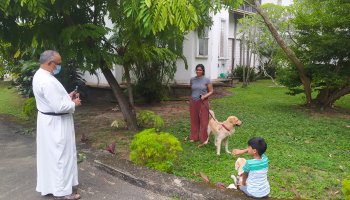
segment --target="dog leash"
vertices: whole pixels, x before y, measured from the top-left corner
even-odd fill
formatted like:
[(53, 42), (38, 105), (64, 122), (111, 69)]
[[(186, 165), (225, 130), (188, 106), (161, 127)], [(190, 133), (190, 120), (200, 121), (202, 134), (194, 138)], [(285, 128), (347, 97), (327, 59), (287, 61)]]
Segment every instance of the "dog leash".
[(204, 103), (202, 99), (201, 100), (202, 95), (200, 95), (200, 100), (201, 102), (208, 111), (209, 115), (216, 121), (218, 122), (218, 121), (211, 113), (209, 109)]
[(230, 129), (229, 129), (222, 123), (217, 120), (210, 112), (209, 108), (205, 105), (203, 101), (201, 100), (202, 103), (208, 111), (209, 115), (217, 122), (221, 124), (221, 125), (226, 131), (230, 132)]
[(200, 97), (201, 101), (204, 106), (208, 111), (209, 114), (213, 119), (221, 124), (225, 130), (230, 131), (230, 129), (229, 129), (222, 123), (217, 120), (210, 112), (209, 108), (206, 106), (201, 98), (201, 94)]

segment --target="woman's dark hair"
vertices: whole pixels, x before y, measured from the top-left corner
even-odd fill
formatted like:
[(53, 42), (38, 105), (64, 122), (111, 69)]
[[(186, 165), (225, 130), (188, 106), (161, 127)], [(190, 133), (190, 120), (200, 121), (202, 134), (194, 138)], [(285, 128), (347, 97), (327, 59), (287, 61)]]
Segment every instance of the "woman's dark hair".
[(261, 156), (264, 152), (265, 154), (266, 148), (267, 150), (267, 145), (264, 139), (259, 137), (254, 137), (256, 138), (251, 138), (248, 142), (248, 146), (251, 146), (253, 150), (254, 149), (256, 149), (257, 150), (259, 155)]
[(198, 69), (196, 68), (201, 68), (203, 72), (203, 75), (205, 75), (205, 68), (203, 64), (198, 64), (195, 69), (196, 70)]

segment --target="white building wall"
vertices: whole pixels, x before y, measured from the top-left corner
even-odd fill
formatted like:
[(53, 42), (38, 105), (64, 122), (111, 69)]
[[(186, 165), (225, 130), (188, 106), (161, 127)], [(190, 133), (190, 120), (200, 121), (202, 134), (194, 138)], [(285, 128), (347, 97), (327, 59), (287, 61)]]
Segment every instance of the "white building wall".
[[(109, 85), (106, 79), (100, 69), (96, 70), (95, 74), (91, 74), (88, 72), (84, 72), (83, 78), (85, 79), (87, 85), (101, 87), (109, 87)], [(120, 85), (122, 82), (123, 70), (122, 66), (115, 64), (111, 70), (113, 74)], [(106, 27), (112, 29), (113, 27), (112, 21), (106, 16), (104, 18)], [(109, 32), (106, 37), (109, 38), (112, 36), (112, 32)]]
[[(99, 68), (98, 70), (96, 70), (95, 74), (92, 74), (92, 75), (88, 72), (84, 72), (84, 76), (83, 77), (85, 80), (87, 85), (91, 86), (104, 87), (108, 87), (109, 85), (105, 77)], [(123, 82), (122, 81), (123, 71), (122, 66), (118, 65), (114, 65), (113, 69), (111, 69), (111, 70), (113, 74), (116, 78), (119, 84)]]
[[(185, 40), (183, 46), (183, 53), (187, 59), (188, 69), (185, 69), (185, 63), (181, 60), (177, 60), (177, 70), (174, 77), (174, 83), (181, 84), (188, 84), (191, 78), (195, 76), (195, 66), (198, 64), (202, 64), (205, 66), (206, 72), (205, 76), (211, 79), (211, 80), (219, 78), (221, 73), (226, 75), (231, 72), (232, 66), (232, 40), (234, 36), (234, 24), (233, 15), (230, 15), (228, 9), (222, 9), (220, 12), (212, 16), (213, 23), (208, 33), (208, 56), (198, 56), (198, 35), (196, 31), (191, 32), (185, 36)], [(84, 77), (88, 85), (101, 86), (109, 86), (101, 71), (97, 69), (96, 73), (98, 78), (94, 75), (90, 75), (87, 71), (84, 76)], [(240, 65), (240, 40), (239, 25), (238, 23), (236, 32), (235, 57), (235, 66)], [(220, 58), (219, 59), (221, 23), (222, 20), (225, 21), (224, 45), (225, 53), (224, 57)], [(121, 83), (122, 81), (123, 70), (121, 66), (116, 65), (112, 70), (112, 72), (116, 77), (118, 82)], [(112, 27), (111, 21), (106, 20), (106, 27)], [(260, 64), (257, 61), (256, 66)]]
[[(183, 52), (186, 57), (189, 66), (187, 70), (185, 69), (183, 61), (177, 61), (177, 71), (174, 78), (175, 82), (179, 84), (188, 84), (191, 78), (192, 77), (196, 76), (195, 71), (195, 66), (198, 64), (204, 64), (206, 72), (205, 76), (211, 79), (217, 79), (221, 73), (226, 73), (228, 69), (230, 69), (228, 58), (229, 53), (228, 50), (228, 46), (229, 14), (228, 10), (224, 9), (222, 11), (212, 16), (213, 21), (213, 25), (211, 26), (208, 34), (209, 38), (208, 43), (208, 56), (198, 56), (198, 35), (196, 31), (191, 32), (185, 37), (186, 39), (183, 46)], [(220, 38), (221, 22), (223, 19), (225, 22), (225, 53), (225, 57), (219, 59)]]
[[(191, 32), (185, 36), (185, 40), (183, 46), (183, 53), (187, 59), (188, 69), (185, 69), (185, 65), (183, 61), (179, 59), (176, 63), (177, 67), (177, 70), (174, 76), (174, 82), (180, 84), (188, 83), (191, 77), (193, 76), (194, 72), (195, 63), (193, 58), (195, 57), (197, 53), (197, 49), (195, 48), (197, 44), (196, 42), (197, 38), (198, 38), (196, 33), (195, 32)], [(203, 60), (206, 61), (206, 59)]]
[[(242, 60), (247, 58), (246, 57), (247, 53), (247, 49), (246, 48), (241, 54), (241, 46), (240, 48), (242, 35), (241, 31), (242, 27), (243, 26), (238, 23), (238, 19), (237, 19), (236, 32), (235, 48), (234, 55), (235, 60), (234, 63), (234, 67), (236, 67), (243, 64), (243, 62), (247, 65), (246, 59), (245, 61)], [(229, 48), (228, 46), (229, 55), (228, 59), (229, 65), (229, 71), (231, 71), (232, 67), (232, 50), (233, 52), (232, 42), (234, 39), (234, 31), (235, 26), (234, 21), (235, 21), (234, 16), (236, 19), (237, 17), (241, 18), (243, 17), (241, 13), (241, 15), (230, 13), (229, 33)], [(251, 58), (251, 61), (250, 66), (253, 67), (258, 68), (259, 64), (259, 60), (257, 56), (253, 54)], [(254, 60), (255, 57), (255, 62)]]
[[(228, 59), (229, 57), (228, 56), (231, 52), (228, 51), (229, 44), (229, 38), (228, 40), (229, 34), (229, 13), (227, 9), (224, 9), (214, 17), (214, 20), (216, 20), (216, 23), (215, 23), (213, 28), (217, 31), (215, 35), (215, 39), (214, 39), (216, 47), (216, 52), (213, 57), (218, 59), (214, 59), (212, 67), (214, 69), (212, 75), (211, 79), (215, 79), (219, 78), (221, 73), (226, 74), (230, 68), (230, 64)], [(220, 47), (220, 42), (222, 21), (224, 21), (224, 31), (225, 29), (224, 38), (224, 55), (223, 57), (219, 57)]]

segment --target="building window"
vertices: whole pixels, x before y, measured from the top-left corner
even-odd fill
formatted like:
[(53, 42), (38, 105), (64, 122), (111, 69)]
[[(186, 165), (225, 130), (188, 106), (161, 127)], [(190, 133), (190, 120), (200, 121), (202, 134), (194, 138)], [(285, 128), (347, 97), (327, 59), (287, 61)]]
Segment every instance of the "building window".
[(226, 39), (227, 41), (226, 32), (226, 22), (225, 20), (221, 20), (220, 36), (219, 51), (219, 58), (225, 58), (226, 56), (226, 47), (227, 49), (226, 45), (227, 43)]
[(198, 38), (198, 56), (208, 56), (208, 42), (209, 38), (208, 34), (209, 30), (206, 26), (206, 28), (204, 28), (202, 35), (199, 35)]

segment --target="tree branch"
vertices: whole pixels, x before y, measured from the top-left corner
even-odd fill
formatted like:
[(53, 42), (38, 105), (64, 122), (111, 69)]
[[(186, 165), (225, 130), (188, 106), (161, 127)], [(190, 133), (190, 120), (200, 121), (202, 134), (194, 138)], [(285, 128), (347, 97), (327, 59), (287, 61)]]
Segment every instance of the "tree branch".
[(334, 102), (347, 94), (350, 94), (350, 82), (349, 80), (348, 84), (341, 89), (336, 92), (333, 94), (332, 95), (324, 106), (328, 106), (333, 105)]
[(298, 46), (300, 46), (298, 44), (293, 38), (289, 30), (289, 23), (288, 25), (288, 29), (286, 31), (288, 35), (292, 42)]
[(294, 52), (290, 49), (286, 43), (281, 37), (277, 30), (269, 18), (264, 12), (261, 8), (258, 0), (254, 0), (255, 4), (254, 6), (253, 4), (253, 8), (255, 8), (257, 12), (263, 19), (266, 25), (279, 45), (283, 50), (288, 57), (290, 59), (297, 69), (300, 77), (300, 79), (303, 85), (304, 91), (306, 98), (306, 102), (307, 104), (311, 104), (312, 100), (311, 91), (311, 86), (309, 78), (307, 77), (305, 72), (303, 63), (298, 59)]

